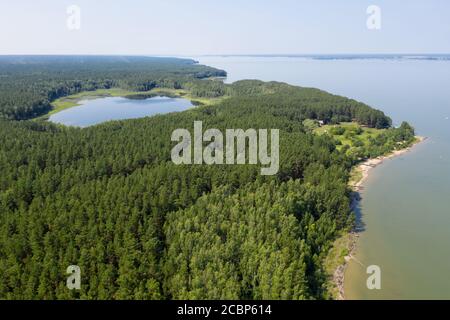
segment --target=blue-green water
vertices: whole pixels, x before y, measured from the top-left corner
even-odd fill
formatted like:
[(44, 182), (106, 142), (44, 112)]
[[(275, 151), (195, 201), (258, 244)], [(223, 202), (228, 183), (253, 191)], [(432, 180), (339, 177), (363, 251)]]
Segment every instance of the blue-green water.
[(71, 126), (85, 127), (104, 122), (114, 120), (130, 119), (143, 117), (166, 113), (183, 111), (189, 108), (193, 107), (192, 103), (185, 99), (164, 97), (158, 96), (146, 99), (130, 99), (122, 97), (110, 97), (86, 100), (80, 101), (78, 106), (73, 107), (54, 114), (50, 116), (49, 120), (53, 122)]
[[(450, 180), (450, 61), (403, 59), (322, 59), (278, 57), (197, 57), (200, 63), (228, 70), (228, 82), (244, 79), (276, 80), (302, 86), (315, 87), (359, 100), (384, 111), (397, 123), (406, 120), (415, 126), (418, 134), (429, 137), (426, 142), (414, 148), (412, 152), (393, 159), (372, 170), (362, 195), (361, 209), (364, 229), (358, 242), (356, 257), (364, 266), (352, 261), (346, 271), (345, 286), (346, 297), (350, 299), (450, 299)], [(366, 269), (367, 265), (378, 265), (381, 269), (381, 290), (368, 290), (366, 286)]]

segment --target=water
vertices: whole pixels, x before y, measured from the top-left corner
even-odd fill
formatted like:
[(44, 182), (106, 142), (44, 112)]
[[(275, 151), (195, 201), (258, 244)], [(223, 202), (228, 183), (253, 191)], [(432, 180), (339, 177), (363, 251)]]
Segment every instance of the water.
[(112, 120), (117, 120), (138, 118), (166, 113), (183, 111), (192, 107), (192, 103), (186, 99), (157, 96), (145, 99), (130, 99), (122, 97), (110, 97), (86, 100), (80, 101), (78, 106), (67, 109), (50, 116), (49, 120), (53, 122), (71, 126), (85, 127)]
[[(365, 230), (360, 235), (356, 256), (362, 265), (352, 260), (346, 272), (345, 289), (347, 299), (450, 299), (450, 199), (450, 89), (450, 61), (437, 61), (406, 59), (359, 59), (317, 60), (309, 58), (269, 57), (197, 57), (200, 63), (224, 69), (229, 73), (227, 82), (246, 79), (276, 80), (302, 86), (321, 88), (329, 92), (354, 98), (386, 112), (398, 124), (404, 119), (415, 126), (418, 134), (429, 137), (426, 142), (416, 147), (412, 152), (387, 161), (372, 171), (362, 194), (361, 211)], [(366, 286), (366, 269), (367, 265), (378, 265), (381, 269), (381, 290), (368, 290)]]

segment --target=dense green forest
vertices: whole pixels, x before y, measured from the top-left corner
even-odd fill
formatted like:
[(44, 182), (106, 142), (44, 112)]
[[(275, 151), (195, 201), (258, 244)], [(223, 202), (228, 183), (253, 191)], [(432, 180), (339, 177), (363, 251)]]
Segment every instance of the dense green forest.
[(26, 56), (0, 56), (0, 117), (17, 120), (29, 119), (48, 112), (51, 108), (50, 102), (57, 98), (84, 91), (89, 91), (97, 89), (120, 88), (138, 91), (146, 91), (156, 87), (179, 88), (190, 83), (195, 83), (199, 79), (215, 76), (225, 76), (227, 72), (196, 64), (194, 60), (167, 58), (96, 56)]
[[(323, 260), (338, 233), (353, 226), (354, 216), (350, 208), (349, 171), (360, 157), (340, 148), (334, 135), (316, 134), (304, 124), (307, 119), (321, 120), (330, 124), (352, 120), (369, 127), (386, 129), (379, 143), (389, 147), (374, 149), (373, 153), (381, 154), (411, 138), (415, 130), (407, 124), (391, 129), (391, 120), (381, 112), (356, 101), (314, 89), (296, 87), (274, 82), (242, 81), (230, 85), (214, 80), (200, 80), (205, 77), (223, 75), (223, 71), (198, 65), (186, 60), (123, 61), (107, 58), (46, 58), (22, 59), (15, 57), (0, 63), (0, 111), (4, 117), (0, 122), (0, 299), (331, 299), (326, 289), (327, 276), (323, 267)], [(57, 97), (80, 91), (110, 86), (127, 87), (141, 92), (155, 87), (182, 88), (199, 97), (225, 97), (216, 104), (199, 106), (188, 111), (132, 120), (110, 122), (82, 129), (33, 120), (16, 121), (33, 117), (49, 110), (51, 101)], [(192, 128), (194, 121), (203, 121), (204, 128), (280, 128), (280, 172), (275, 176), (260, 176), (258, 166), (250, 165), (174, 165), (170, 158), (172, 131), (177, 128)], [(70, 265), (81, 266), (81, 290), (67, 290), (65, 269)]]

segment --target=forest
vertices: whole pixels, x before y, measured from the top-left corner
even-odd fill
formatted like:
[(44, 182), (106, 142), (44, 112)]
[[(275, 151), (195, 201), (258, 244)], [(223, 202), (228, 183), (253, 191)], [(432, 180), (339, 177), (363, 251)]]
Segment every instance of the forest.
[[(0, 61), (0, 299), (331, 299), (326, 287), (328, 279), (323, 267), (323, 261), (337, 235), (353, 226), (354, 216), (350, 204), (349, 174), (352, 167), (360, 159), (341, 147), (333, 135), (316, 133), (308, 128), (306, 120), (334, 124), (353, 121), (369, 128), (384, 129), (384, 135), (376, 142), (386, 148), (372, 148), (370, 156), (390, 151), (402, 143), (410, 143), (415, 130), (406, 123), (398, 128), (393, 128), (391, 119), (382, 112), (354, 100), (330, 94), (317, 89), (296, 87), (281, 83), (249, 80), (228, 84), (209, 78), (226, 75), (224, 71), (199, 65), (190, 60), (162, 58), (98, 57), (5, 57)], [(77, 92), (112, 87), (143, 91), (155, 88), (183, 88), (196, 97), (224, 97), (212, 105), (200, 105), (187, 111), (131, 120), (109, 122), (86, 128), (67, 127), (32, 118), (48, 112), (54, 99)], [(276, 176), (261, 176), (256, 165), (176, 165), (171, 162), (171, 134), (175, 128), (191, 128), (195, 121), (202, 121), (205, 128), (280, 129), (280, 170)], [(66, 286), (66, 267), (77, 264), (81, 269), (81, 290), (69, 290)]]
[(193, 60), (168, 58), (96, 56), (0, 56), (0, 117), (16, 120), (26, 120), (47, 113), (51, 108), (50, 103), (57, 98), (84, 91), (88, 91), (118, 87), (138, 91), (146, 91), (156, 87), (177, 88), (188, 82), (196, 82), (196, 80), (211, 77), (226, 76), (226, 71), (199, 65)]

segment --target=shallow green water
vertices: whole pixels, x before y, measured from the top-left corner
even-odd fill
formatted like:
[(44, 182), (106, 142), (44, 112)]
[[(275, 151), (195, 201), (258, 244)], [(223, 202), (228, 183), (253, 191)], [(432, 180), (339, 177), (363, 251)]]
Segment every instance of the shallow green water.
[[(298, 85), (315, 87), (357, 99), (386, 112), (398, 124), (403, 120), (407, 120), (416, 127), (418, 134), (429, 137), (428, 141), (416, 147), (412, 152), (393, 159), (372, 170), (362, 195), (361, 211), (364, 228), (360, 235), (356, 258), (362, 265), (352, 260), (346, 272), (345, 290), (347, 299), (450, 299), (450, 200), (450, 61), (390, 60), (317, 60), (301, 58), (215, 57), (198, 57), (201, 63), (225, 69), (229, 73), (228, 82), (247, 78), (282, 81)], [(368, 290), (366, 286), (366, 269), (367, 265), (378, 265), (381, 269), (381, 290)]]

